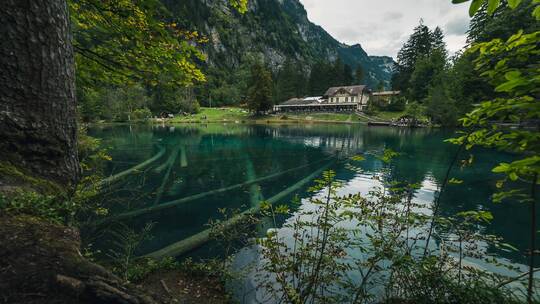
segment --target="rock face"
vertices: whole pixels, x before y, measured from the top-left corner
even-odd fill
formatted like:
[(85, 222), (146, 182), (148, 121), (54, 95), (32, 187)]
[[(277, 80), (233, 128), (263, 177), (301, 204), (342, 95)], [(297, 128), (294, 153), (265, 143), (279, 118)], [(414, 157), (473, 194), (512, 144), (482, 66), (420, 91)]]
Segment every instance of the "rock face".
[[(360, 64), (364, 69), (367, 77), (366, 82), (374, 88), (381, 80), (388, 84), (391, 78), (391, 72), (386, 64), (381, 65), (380, 57), (370, 57), (359, 44), (349, 46), (336, 40), (321, 27), (313, 23), (308, 19), (306, 11), (299, 0), (250, 0), (248, 13), (241, 15), (230, 9), (227, 0), (161, 0), (183, 27), (200, 32), (209, 38), (209, 42), (204, 46), (204, 50), (208, 56), (208, 64), (227, 70), (232, 70), (249, 56), (253, 57), (262, 56), (275, 69), (285, 62), (287, 58), (296, 60), (304, 64), (308, 67), (317, 61), (333, 61), (339, 57), (345, 63), (349, 65), (354, 69)], [(389, 60), (393, 63), (392, 58), (384, 57)]]
[(99, 265), (90, 262), (81, 256), (79, 250), (80, 242), (78, 230), (48, 223), (32, 217), (24, 216), (13, 217), (1, 216), (0, 224), (0, 303), (67, 303), (105, 303), (146, 304), (157, 303), (151, 298), (143, 294), (138, 290), (124, 286), (117, 277)]

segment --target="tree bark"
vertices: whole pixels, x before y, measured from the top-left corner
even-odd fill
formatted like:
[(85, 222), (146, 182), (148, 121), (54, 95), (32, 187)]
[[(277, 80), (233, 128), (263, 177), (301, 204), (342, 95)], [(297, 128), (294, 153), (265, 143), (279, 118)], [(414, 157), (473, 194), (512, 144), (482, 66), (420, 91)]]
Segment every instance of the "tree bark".
[(0, 14), (0, 161), (6, 161), (24, 169), (33, 175), (53, 180), (63, 185), (74, 185), (78, 180), (80, 173), (77, 151), (76, 101), (75, 90), (74, 58), (71, 38), (68, 8), (65, 0), (3, 0)]

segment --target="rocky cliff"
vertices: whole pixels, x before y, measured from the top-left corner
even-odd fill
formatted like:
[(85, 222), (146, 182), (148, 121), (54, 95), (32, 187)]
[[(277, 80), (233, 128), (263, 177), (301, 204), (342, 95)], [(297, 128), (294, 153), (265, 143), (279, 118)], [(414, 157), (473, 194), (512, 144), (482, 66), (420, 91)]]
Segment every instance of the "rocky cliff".
[(366, 76), (366, 82), (374, 88), (381, 80), (388, 84), (390, 80), (393, 61), (390, 57), (370, 57), (362, 48), (360, 44), (350, 46), (339, 42), (321, 27), (313, 23), (308, 19), (306, 10), (299, 0), (250, 0), (248, 13), (242, 15), (231, 9), (226, 0), (161, 0), (170, 12), (175, 20), (187, 29), (196, 30), (208, 37), (209, 41), (203, 48), (208, 57), (207, 65), (226, 70), (233, 70), (248, 58), (261, 57), (274, 69), (278, 68), (288, 59), (293, 59), (309, 69), (312, 64), (318, 61), (334, 61), (339, 58), (354, 69), (360, 64), (364, 69)]

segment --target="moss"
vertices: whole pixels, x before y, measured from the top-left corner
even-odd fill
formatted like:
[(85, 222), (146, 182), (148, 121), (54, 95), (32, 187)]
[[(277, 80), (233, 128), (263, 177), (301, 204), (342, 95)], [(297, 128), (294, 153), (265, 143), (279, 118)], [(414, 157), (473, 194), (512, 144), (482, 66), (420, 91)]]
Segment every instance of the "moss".
[[(0, 180), (3, 184), (0, 184), (0, 192), (3, 190), (8, 190), (17, 188), (32, 189), (44, 194), (57, 194), (63, 192), (62, 188), (58, 185), (53, 182), (49, 181), (45, 179), (34, 176), (23, 169), (19, 168), (12, 164), (4, 161), (0, 161)], [(2, 189), (1, 185), (2, 186), (7, 186), (9, 189)]]

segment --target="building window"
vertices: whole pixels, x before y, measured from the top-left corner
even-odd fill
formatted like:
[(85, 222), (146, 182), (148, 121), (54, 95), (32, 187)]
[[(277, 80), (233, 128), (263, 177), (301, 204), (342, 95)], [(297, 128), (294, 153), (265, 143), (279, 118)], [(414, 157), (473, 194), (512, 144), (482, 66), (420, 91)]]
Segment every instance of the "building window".
[(353, 96), (351, 101), (354, 102), (355, 102), (355, 97)]
[(348, 102), (348, 97), (345, 97), (345, 102)]

